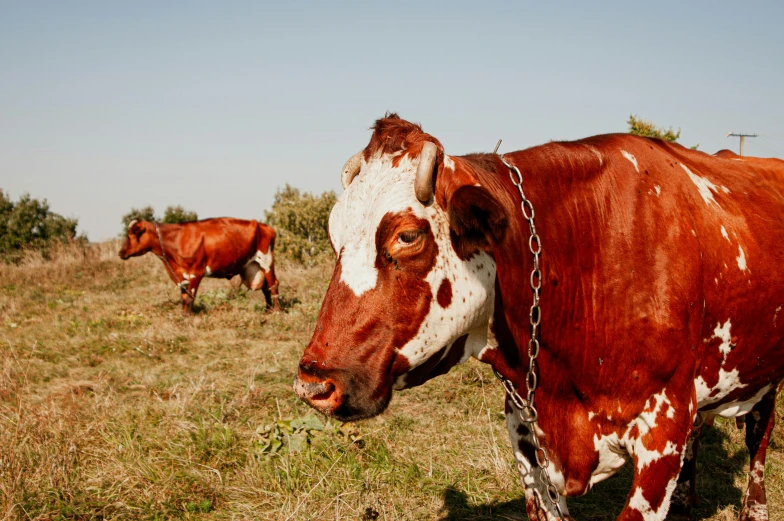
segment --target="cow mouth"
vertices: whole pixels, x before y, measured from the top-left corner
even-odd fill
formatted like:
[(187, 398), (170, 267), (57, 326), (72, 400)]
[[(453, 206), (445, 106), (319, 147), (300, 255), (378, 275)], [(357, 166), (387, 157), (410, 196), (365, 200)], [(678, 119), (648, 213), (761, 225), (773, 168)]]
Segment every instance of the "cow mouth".
[(392, 390), (390, 386), (380, 397), (370, 396), (362, 386), (355, 386), (349, 390), (330, 379), (319, 381), (313, 381), (306, 375), (298, 374), (294, 380), (293, 387), (297, 396), (317, 411), (327, 416), (343, 422), (356, 421), (374, 417), (382, 413), (387, 407), (391, 399)]

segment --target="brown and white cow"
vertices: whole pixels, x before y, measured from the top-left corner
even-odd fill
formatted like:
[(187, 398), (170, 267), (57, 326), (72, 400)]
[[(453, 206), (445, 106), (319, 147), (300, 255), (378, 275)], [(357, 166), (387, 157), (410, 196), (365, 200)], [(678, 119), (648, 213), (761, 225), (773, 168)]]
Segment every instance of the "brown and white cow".
[[(784, 162), (773, 159), (710, 156), (659, 140), (616, 134), (548, 144), (504, 155), (507, 161), (522, 171), (525, 193), (532, 202), (543, 251), (537, 433), (550, 454), (548, 473), (562, 497), (584, 494), (596, 483), (614, 474), (630, 458), (635, 468), (632, 488), (619, 519), (652, 521), (665, 519), (686, 453), (690, 453), (693, 427), (717, 415), (745, 418), (752, 472), (740, 519), (767, 519), (763, 475), (766, 444), (773, 424), (773, 403), (784, 369)], [(377, 121), (369, 145), (343, 167), (343, 193), (330, 216), (330, 237), (338, 259), (311, 341), (302, 357), (294, 387), (298, 395), (319, 411), (346, 421), (376, 416), (386, 408), (393, 390), (416, 386), (472, 356), (490, 365), (523, 392), (528, 360), (531, 257), (528, 226), (521, 213), (521, 199), (500, 156), (492, 154), (447, 155), (438, 140), (393, 114)], [(526, 493), (529, 519), (552, 520), (556, 514), (536, 476), (530, 430), (506, 399), (507, 424)]]
[(275, 275), (273, 254), (276, 232), (268, 225), (252, 220), (243, 220), (231, 218), (215, 218), (179, 224), (163, 224), (134, 220), (129, 224), (128, 232), (119, 254), (122, 260), (152, 252), (162, 260), (166, 272), (180, 289), (184, 314), (191, 312), (199, 285), (203, 277), (224, 278), (229, 279), (239, 273), (244, 284), (251, 290), (262, 290), (268, 306), (280, 311), (278, 295), (278, 281)]

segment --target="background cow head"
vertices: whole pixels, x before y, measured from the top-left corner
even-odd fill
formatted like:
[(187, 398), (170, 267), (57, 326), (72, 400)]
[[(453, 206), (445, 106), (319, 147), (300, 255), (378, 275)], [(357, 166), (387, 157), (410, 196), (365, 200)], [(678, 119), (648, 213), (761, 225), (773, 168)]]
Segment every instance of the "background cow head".
[(320, 411), (346, 421), (373, 416), (385, 410), (393, 390), (416, 386), (479, 353), (493, 340), (488, 327), (494, 303), (496, 273), (494, 260), (486, 251), (504, 233), (505, 221), (470, 172), (482, 166), (475, 160), (446, 156), (438, 140), (393, 114), (377, 121), (368, 147), (347, 162), (343, 172), (344, 192), (332, 211), (329, 223), (330, 238), (338, 260), (321, 309), (313, 337), (302, 358), (294, 387), (299, 396)]
[(128, 227), (128, 232), (119, 253), (119, 257), (124, 260), (128, 258), (145, 254), (152, 249), (155, 244), (158, 244), (158, 239), (154, 225), (146, 221), (132, 220)]

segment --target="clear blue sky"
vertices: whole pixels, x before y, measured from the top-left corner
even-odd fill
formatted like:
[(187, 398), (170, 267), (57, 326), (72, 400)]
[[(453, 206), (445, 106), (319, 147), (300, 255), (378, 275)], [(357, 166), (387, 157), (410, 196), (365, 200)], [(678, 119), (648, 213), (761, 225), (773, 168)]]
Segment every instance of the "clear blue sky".
[(153, 205), (160, 214), (168, 204), (181, 204), (204, 217), (225, 215), (261, 219), (277, 188), (287, 182), (307, 191), (340, 190), (339, 171), (345, 160), (368, 142), (368, 127), (388, 109), (421, 124), (454, 154), (491, 150), (499, 137), (504, 139), (502, 150), (520, 149), (554, 139), (573, 139), (600, 133), (624, 131), (630, 113), (682, 129), (681, 143), (710, 152), (738, 146), (737, 139), (724, 138), (727, 131), (758, 132), (762, 138), (747, 140), (747, 154), (784, 157), (784, 2), (455, 2), (268, 2), (16, 2), (0, 1), (0, 186), (15, 199), (24, 192), (48, 199), (54, 211), (77, 218), (92, 241), (117, 235), (122, 214), (134, 206)]

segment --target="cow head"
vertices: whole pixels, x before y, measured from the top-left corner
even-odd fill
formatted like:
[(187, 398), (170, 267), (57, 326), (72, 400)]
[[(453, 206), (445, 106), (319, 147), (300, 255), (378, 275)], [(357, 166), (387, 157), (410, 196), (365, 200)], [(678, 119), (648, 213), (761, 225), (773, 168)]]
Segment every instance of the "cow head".
[(124, 260), (128, 258), (145, 254), (158, 244), (158, 239), (154, 225), (146, 221), (132, 220), (128, 227), (128, 232), (119, 253), (119, 257)]
[(393, 114), (377, 121), (369, 146), (346, 162), (342, 177), (345, 190), (330, 214), (329, 235), (338, 260), (312, 338), (300, 362), (294, 388), (298, 395), (319, 411), (346, 421), (375, 416), (386, 408), (393, 390), (416, 386), (481, 352), (490, 341), (489, 323), (494, 303), (496, 272), (493, 257), (488, 253), (504, 233), (506, 219), (472, 173), (484, 161), (446, 156), (438, 140)]

